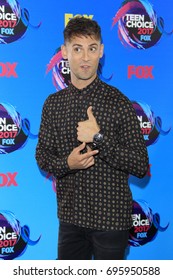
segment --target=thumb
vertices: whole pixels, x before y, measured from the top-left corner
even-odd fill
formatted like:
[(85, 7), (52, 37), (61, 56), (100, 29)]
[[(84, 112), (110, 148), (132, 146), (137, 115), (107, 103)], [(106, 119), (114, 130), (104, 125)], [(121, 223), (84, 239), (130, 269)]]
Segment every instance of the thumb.
[(90, 120), (94, 120), (95, 122), (95, 118), (92, 111), (92, 106), (89, 106), (87, 110), (88, 119)]

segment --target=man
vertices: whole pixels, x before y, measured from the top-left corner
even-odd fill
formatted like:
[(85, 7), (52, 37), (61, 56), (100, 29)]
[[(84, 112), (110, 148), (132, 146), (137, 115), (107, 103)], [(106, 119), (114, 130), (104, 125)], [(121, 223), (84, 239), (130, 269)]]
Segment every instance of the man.
[(63, 58), (68, 60), (71, 72), (71, 83), (69, 87), (49, 96), (45, 102), (43, 109), (38, 143), (36, 151), (36, 158), (40, 168), (52, 174), (56, 179), (59, 222), (58, 259), (64, 260), (87, 259), (105, 260), (124, 259), (126, 248), (128, 244), (128, 237), (129, 229), (132, 225), (131, 215), (132, 211), (132, 196), (128, 184), (129, 173), (141, 178), (146, 174), (148, 166), (148, 156), (145, 143), (141, 133), (138, 119), (130, 101), (118, 89), (103, 82), (97, 76), (99, 61), (103, 54), (103, 45), (101, 41), (101, 30), (96, 21), (82, 17), (75, 17), (69, 21), (64, 31), (64, 44), (61, 49)]

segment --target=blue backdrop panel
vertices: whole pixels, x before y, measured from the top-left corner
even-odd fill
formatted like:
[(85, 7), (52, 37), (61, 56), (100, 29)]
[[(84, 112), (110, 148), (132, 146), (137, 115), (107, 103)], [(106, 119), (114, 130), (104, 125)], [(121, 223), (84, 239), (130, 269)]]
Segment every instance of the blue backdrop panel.
[[(108, 0), (104, 3), (95, 0), (79, 1), (75, 0), (71, 1), (65, 0), (61, 2), (53, 0), (48, 3), (43, 1), (28, 1), (24, 0), (12, 1), (0, 0), (0, 150), (1, 163), (0, 168), (0, 259), (51, 259), (56, 259), (57, 245), (58, 225), (55, 186), (53, 178), (49, 174), (45, 174), (39, 170), (34, 157), (37, 141), (43, 103), (48, 95), (66, 86), (65, 82), (60, 82), (61, 78), (69, 79), (69, 74), (68, 64), (62, 60), (60, 47), (63, 42), (62, 32), (69, 19), (77, 15), (83, 15), (97, 20), (102, 28), (103, 40), (105, 47), (99, 75), (106, 82), (119, 88), (132, 101), (137, 113), (148, 149), (150, 165), (147, 175), (143, 179), (139, 179), (129, 176), (129, 183), (134, 197), (133, 220), (133, 226), (130, 232), (129, 247), (127, 254), (127, 259), (173, 259), (173, 245), (172, 238), (173, 230), (172, 181), (173, 159), (172, 139), (173, 99), (172, 94), (173, 90), (172, 75), (173, 56), (172, 52), (173, 38), (172, 32), (173, 26), (173, 21), (171, 13), (173, 5), (171, 0), (160, 1), (152, 0), (136, 0), (132, 1)], [(64, 77), (60, 70), (59, 65), (64, 65)]]

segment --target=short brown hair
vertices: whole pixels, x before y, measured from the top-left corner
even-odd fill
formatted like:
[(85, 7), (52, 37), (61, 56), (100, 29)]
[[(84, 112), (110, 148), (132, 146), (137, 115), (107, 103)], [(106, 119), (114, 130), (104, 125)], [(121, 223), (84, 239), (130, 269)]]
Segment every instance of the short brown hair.
[(64, 35), (64, 42), (70, 41), (73, 37), (78, 36), (78, 37), (83, 36), (87, 37), (88, 36), (93, 37), (96, 39), (101, 41), (101, 29), (97, 22), (94, 20), (81, 16), (76, 16), (69, 21), (65, 28), (63, 33)]

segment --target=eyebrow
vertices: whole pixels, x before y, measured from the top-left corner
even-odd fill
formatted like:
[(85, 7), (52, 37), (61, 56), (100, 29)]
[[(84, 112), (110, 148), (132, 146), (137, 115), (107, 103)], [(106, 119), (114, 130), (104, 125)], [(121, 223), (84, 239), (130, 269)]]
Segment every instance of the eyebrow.
[[(83, 45), (75, 43), (75, 44), (72, 45), (73, 47), (78, 46), (82, 47)], [(89, 47), (94, 46), (98, 46), (98, 44), (97, 43), (93, 43), (89, 45)]]

